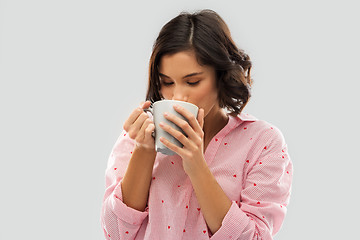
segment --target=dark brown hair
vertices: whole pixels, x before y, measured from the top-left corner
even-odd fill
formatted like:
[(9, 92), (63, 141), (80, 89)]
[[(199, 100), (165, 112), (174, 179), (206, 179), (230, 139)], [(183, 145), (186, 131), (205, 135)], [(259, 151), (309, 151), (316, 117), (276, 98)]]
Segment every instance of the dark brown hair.
[(213, 67), (216, 72), (216, 76), (219, 104), (220, 108), (226, 108), (232, 113), (239, 114), (250, 99), (251, 93), (250, 93), (252, 82), (250, 75), (251, 66), (252, 66), (249, 56), (242, 50), (238, 48), (232, 39), (227, 25), (221, 17), (216, 12), (207, 9), (192, 14), (187, 12), (182, 12), (163, 26), (153, 46), (153, 50), (149, 64), (149, 80), (146, 100), (153, 102), (164, 99), (160, 92), (161, 87), (159, 78), (158, 65), (162, 56), (169, 54), (174, 54), (183, 51), (194, 51), (196, 57), (199, 64)]

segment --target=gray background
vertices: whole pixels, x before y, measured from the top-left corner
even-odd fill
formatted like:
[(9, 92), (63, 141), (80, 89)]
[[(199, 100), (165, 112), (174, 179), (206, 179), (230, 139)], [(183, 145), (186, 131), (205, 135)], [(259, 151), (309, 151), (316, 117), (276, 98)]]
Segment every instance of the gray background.
[(99, 218), (104, 185), (104, 173), (110, 151), (117, 138), (128, 115), (144, 98), (147, 80), (148, 63), (153, 43), (161, 27), (183, 10), (212, 9), (218, 12), (228, 24), (234, 39), (250, 56), (253, 62), (252, 75), (255, 81), (252, 99), (244, 111), (271, 123), (281, 129), (288, 144), (294, 167), (293, 193), (284, 224), (275, 239), (342, 239), (356, 237), (358, 225), (355, 221), (360, 213), (358, 204), (359, 160), (359, 114), (358, 71), (360, 48), (358, 6), (355, 1), (137, 1), (132, 2), (89, 0), (74, 0), (50, 1), (0, 0), (0, 122), (0, 181), (1, 187), (0, 222), (0, 239), (103, 239)]

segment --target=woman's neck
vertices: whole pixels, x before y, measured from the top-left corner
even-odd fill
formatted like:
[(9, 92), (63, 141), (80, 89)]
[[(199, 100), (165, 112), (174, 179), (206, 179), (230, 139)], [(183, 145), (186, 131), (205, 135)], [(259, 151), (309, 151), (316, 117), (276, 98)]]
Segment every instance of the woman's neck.
[(205, 142), (209, 142), (219, 131), (225, 127), (228, 122), (229, 118), (223, 109), (219, 108), (215, 111), (210, 111), (204, 120), (204, 125), (203, 129), (204, 133), (204, 140)]

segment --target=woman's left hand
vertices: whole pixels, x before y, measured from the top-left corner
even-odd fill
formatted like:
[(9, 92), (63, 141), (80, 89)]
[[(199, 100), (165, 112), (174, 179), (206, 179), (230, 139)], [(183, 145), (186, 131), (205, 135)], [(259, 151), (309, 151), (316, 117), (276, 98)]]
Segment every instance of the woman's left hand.
[(176, 153), (182, 158), (183, 162), (184, 171), (189, 175), (202, 169), (206, 164), (204, 159), (204, 155), (203, 151), (204, 147), (203, 141), (204, 135), (203, 129), (204, 121), (204, 109), (199, 109), (197, 120), (194, 115), (184, 108), (175, 104), (174, 108), (177, 112), (184, 116), (190, 123), (172, 114), (164, 115), (166, 119), (174, 123), (182, 129), (186, 133), (187, 137), (181, 132), (177, 130), (166, 124), (160, 124), (160, 128), (161, 127), (171, 135), (175, 137), (179, 141), (183, 144), (182, 148), (175, 145), (164, 138), (160, 138), (160, 141), (168, 148)]

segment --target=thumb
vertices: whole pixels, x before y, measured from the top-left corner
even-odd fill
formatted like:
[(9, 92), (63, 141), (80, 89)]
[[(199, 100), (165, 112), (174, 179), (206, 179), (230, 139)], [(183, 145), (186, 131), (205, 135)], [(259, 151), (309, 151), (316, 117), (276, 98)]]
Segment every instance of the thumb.
[(144, 101), (141, 102), (141, 106), (143, 109), (148, 108), (150, 107), (151, 103), (148, 99), (147, 101), (144, 102)]
[(198, 117), (198, 121), (202, 129), (203, 129), (204, 123), (204, 109), (201, 108), (199, 111)]

